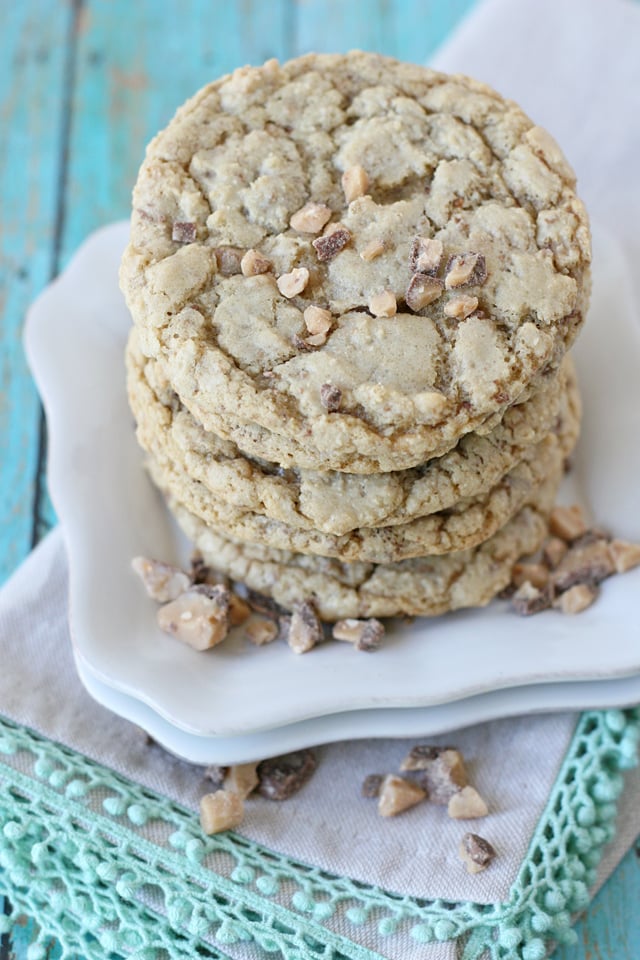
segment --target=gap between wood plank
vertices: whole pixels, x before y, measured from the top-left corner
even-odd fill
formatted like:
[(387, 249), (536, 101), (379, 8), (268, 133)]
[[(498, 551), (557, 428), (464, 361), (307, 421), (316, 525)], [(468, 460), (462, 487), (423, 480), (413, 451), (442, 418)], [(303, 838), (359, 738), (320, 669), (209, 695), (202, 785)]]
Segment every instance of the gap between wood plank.
[[(66, 212), (66, 197), (69, 161), (69, 151), (73, 113), (73, 91), (76, 73), (79, 26), (85, 0), (72, 0), (71, 11), (67, 36), (67, 49), (64, 67), (62, 111), (60, 130), (58, 178), (51, 262), (48, 279), (49, 283), (58, 275), (60, 264), (60, 257)], [(47, 448), (47, 426), (43, 407), (40, 401), (39, 408), (38, 439), (38, 451), (34, 484), (34, 493), (32, 511), (31, 548), (35, 547), (41, 538), (43, 525), (41, 511), (45, 480)], [(0, 960), (4, 959), (0, 953)]]

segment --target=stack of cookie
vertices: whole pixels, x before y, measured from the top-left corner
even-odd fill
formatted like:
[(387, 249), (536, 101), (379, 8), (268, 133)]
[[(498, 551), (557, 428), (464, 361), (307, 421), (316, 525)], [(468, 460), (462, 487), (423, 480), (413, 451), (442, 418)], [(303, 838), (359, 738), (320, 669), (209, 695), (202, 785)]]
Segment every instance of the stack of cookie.
[(508, 583), (515, 560), (538, 549), (579, 424), (579, 394), (568, 351), (584, 319), (589, 293), (589, 228), (572, 171), (555, 142), (516, 107), (482, 84), (360, 52), (341, 56), (315, 56), (239, 70), (199, 92), (150, 145), (134, 193), (131, 242), (123, 258), (121, 280), (135, 322), (127, 350), (129, 395), (150, 472), (188, 536), (214, 567), (288, 608), (311, 597), (323, 619), (436, 613), (486, 603)]

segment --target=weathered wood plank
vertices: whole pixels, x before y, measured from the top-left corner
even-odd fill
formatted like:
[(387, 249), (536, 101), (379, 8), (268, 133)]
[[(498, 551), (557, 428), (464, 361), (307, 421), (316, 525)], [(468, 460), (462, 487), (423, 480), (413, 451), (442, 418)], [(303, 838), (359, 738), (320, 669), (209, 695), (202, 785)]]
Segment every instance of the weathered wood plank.
[(156, 0), (140, 0), (133, 5), (127, 0), (86, 0), (79, 39), (76, 87), (72, 104), (72, 130), (67, 184), (65, 226), (62, 245), (63, 263), (89, 232), (115, 219), (128, 216), (131, 191), (147, 142), (171, 117), (179, 105), (205, 83), (243, 63), (258, 63), (272, 56), (283, 58), (289, 55), (289, 24), (287, 0), (273, 2), (213, 3), (202, 0), (184, 0), (179, 4), (158, 4)]
[[(243, 63), (258, 63), (273, 56), (286, 59), (290, 54), (289, 0), (275, 0), (267, 4), (252, 0), (239, 3), (211, 3), (206, 0), (185, 0), (180, 4), (159, 4), (154, 0), (141, 0), (134, 5), (125, 0), (85, 0), (81, 9), (74, 65), (74, 88), (70, 106), (71, 124), (67, 166), (63, 182), (62, 221), (59, 264), (61, 268), (86, 236), (99, 226), (129, 215), (131, 189), (148, 140), (168, 121), (179, 105), (205, 83)], [(44, 457), (41, 460), (37, 512), (39, 533), (56, 521), (47, 494)]]
[[(52, 5), (43, 1), (21, 4), (2, 4), (0, 15), (0, 123), (3, 135), (0, 153), (0, 196), (3, 202), (0, 223), (0, 354), (2, 361), (0, 400), (0, 524), (3, 533), (0, 554), (0, 583), (6, 578), (31, 548), (39, 453), (40, 403), (32, 380), (28, 372), (20, 340), (25, 309), (53, 274), (58, 192), (61, 169), (61, 132), (63, 123), (65, 68), (68, 53), (71, 10), (68, 3)], [(10, 949), (17, 955), (25, 955), (4, 937), (0, 946), (0, 956), (8, 958)], [(25, 928), (25, 944), (31, 940), (31, 932)], [(0, 900), (0, 911), (4, 912), (9, 906)]]
[(613, 875), (602, 888), (584, 916), (575, 927), (579, 940), (575, 946), (557, 948), (552, 960), (636, 960), (640, 954), (640, 916), (638, 910), (640, 899), (640, 838), (635, 848), (629, 852)]
[(357, 49), (371, 50), (417, 63), (424, 63), (461, 18), (474, 4), (476, 0), (453, 0), (444, 4), (439, 0), (395, 0), (349, 0), (348, 4), (340, 0), (302, 0), (296, 6), (296, 52), (335, 52)]
[(0, 193), (3, 202), (0, 223), (0, 349), (2, 358), (0, 412), (0, 525), (3, 532), (3, 546), (0, 558), (0, 581), (4, 579), (32, 547), (32, 514), (38, 458), (39, 402), (22, 353), (21, 336), (24, 314), (29, 303), (51, 277), (54, 257), (58, 186), (60, 175), (60, 141), (64, 96), (63, 86), (70, 17), (69, 4), (49, 4), (42, 1), (22, 4), (2, 4), (0, 34), (3, 52), (0, 58), (0, 122), (2, 129), (2, 148), (0, 152)]

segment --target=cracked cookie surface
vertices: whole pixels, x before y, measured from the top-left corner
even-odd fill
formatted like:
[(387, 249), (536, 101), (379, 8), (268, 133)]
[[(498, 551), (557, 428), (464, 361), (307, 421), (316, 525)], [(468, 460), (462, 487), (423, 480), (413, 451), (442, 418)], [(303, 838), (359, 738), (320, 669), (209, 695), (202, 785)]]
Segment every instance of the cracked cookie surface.
[(211, 528), (240, 541), (262, 544), (279, 549), (337, 558), (348, 562), (359, 561), (386, 563), (427, 554), (436, 555), (470, 548), (490, 537), (525, 505), (535, 501), (538, 490), (548, 475), (556, 473), (574, 448), (579, 428), (579, 399), (576, 390), (566, 394), (553, 431), (529, 449), (526, 456), (485, 492), (476, 496), (459, 499), (448, 509), (391, 526), (360, 527), (341, 536), (324, 533), (311, 527), (305, 529), (263, 515), (252, 508), (235, 506), (213, 495), (206, 485), (186, 472), (179, 460), (180, 451), (161, 432), (138, 430), (138, 435), (149, 454), (147, 463), (152, 479), (166, 495), (179, 501)]
[[(578, 331), (588, 303), (590, 246), (586, 213), (575, 193), (575, 176), (553, 139), (513, 105), (485, 86), (463, 77), (450, 77), (369, 53), (310, 55), (285, 64), (241, 69), (201, 90), (150, 145), (135, 188), (131, 242), (123, 258), (121, 281), (146, 356), (157, 359), (184, 405), (203, 426), (261, 456), (291, 466), (364, 473), (407, 469), (451, 448), (467, 431), (491, 429), (510, 405), (547, 370), (556, 368)], [(330, 313), (330, 328), (313, 333), (306, 321), (310, 307)]]
[(186, 534), (212, 566), (254, 590), (271, 597), (287, 609), (312, 596), (319, 615), (325, 620), (403, 615), (433, 616), (461, 608), (486, 605), (509, 583), (513, 565), (522, 556), (536, 552), (548, 531), (547, 517), (553, 506), (562, 475), (560, 471), (548, 479), (538, 492), (535, 505), (525, 507), (491, 538), (473, 549), (432, 557), (423, 557), (384, 564), (348, 563), (235, 541), (210, 529), (178, 501), (170, 501), (171, 509)]
[(578, 413), (579, 396), (571, 357), (565, 358), (560, 375), (549, 380), (529, 401), (509, 407), (500, 423), (486, 437), (470, 432), (448, 453), (410, 470), (367, 475), (280, 468), (278, 465), (244, 455), (236, 445), (204, 430), (181, 403), (155, 361), (145, 359), (137, 347), (137, 337), (133, 330), (127, 352), (129, 400), (137, 423), (137, 437), (143, 448), (160, 459), (169, 460), (186, 475), (203, 485), (215, 499), (239, 510), (250, 511), (302, 530), (312, 530), (340, 537), (361, 527), (394, 526), (453, 507), (460, 499), (481, 496), (522, 460), (531, 458), (534, 446), (541, 442), (554, 425), (562, 406), (568, 404)]

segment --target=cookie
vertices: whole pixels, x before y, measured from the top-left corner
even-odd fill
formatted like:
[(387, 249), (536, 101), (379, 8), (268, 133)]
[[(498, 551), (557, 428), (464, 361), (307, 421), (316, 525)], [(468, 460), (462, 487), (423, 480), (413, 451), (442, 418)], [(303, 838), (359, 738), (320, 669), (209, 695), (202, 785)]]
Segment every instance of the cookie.
[(491, 488), (544, 438), (554, 424), (562, 401), (577, 406), (578, 395), (574, 369), (569, 356), (565, 359), (561, 377), (550, 379), (528, 402), (511, 406), (500, 423), (485, 437), (470, 432), (448, 453), (410, 470), (368, 475), (281, 469), (276, 465), (245, 456), (234, 444), (204, 430), (179, 401), (153, 361), (145, 361), (136, 346), (135, 330), (127, 352), (129, 394), (141, 445), (160, 459), (170, 459), (193, 479), (204, 485), (214, 498), (240, 510), (249, 510), (294, 527), (340, 536), (358, 528), (395, 525), (453, 507), (459, 500), (480, 495)]
[(188, 102), (150, 145), (135, 188), (131, 240), (123, 259), (120, 279), (146, 355), (157, 359), (185, 407), (207, 429), (270, 461), (314, 469), (369, 473), (407, 469), (448, 450), (468, 431), (491, 428), (530, 385), (539, 386), (544, 371), (557, 368), (581, 325), (588, 302), (590, 246), (587, 216), (575, 192), (575, 176), (553, 139), (516, 106), (482, 84), (365, 53), (310, 55), (284, 64), (242, 69), (209, 85)]
[(405, 614), (431, 616), (466, 607), (484, 606), (509, 583), (513, 565), (522, 556), (535, 552), (546, 536), (548, 515), (553, 505), (562, 473), (549, 477), (539, 492), (536, 504), (524, 508), (491, 538), (473, 549), (434, 557), (424, 557), (387, 564), (343, 563), (333, 559), (313, 557), (235, 541), (210, 529), (182, 505), (174, 501), (170, 503), (171, 509), (186, 534), (212, 566), (254, 590), (271, 597), (286, 609), (306, 598), (313, 597), (320, 616), (329, 621), (350, 617), (385, 617)]
[(169, 496), (180, 502), (209, 527), (236, 540), (294, 552), (336, 558), (348, 562), (361, 561), (385, 564), (423, 555), (437, 555), (469, 549), (489, 538), (523, 507), (535, 501), (539, 489), (549, 475), (556, 475), (575, 446), (579, 428), (579, 416), (576, 406), (567, 402), (558, 420), (557, 433), (552, 433), (535, 446), (528, 457), (520, 462), (486, 493), (474, 498), (461, 499), (449, 509), (393, 526), (357, 529), (340, 537), (310, 529), (303, 530), (246, 509), (240, 509), (213, 497), (207, 487), (192, 478), (170, 456), (159, 456), (157, 445), (151, 442), (152, 452), (148, 459), (148, 468), (154, 483)]

